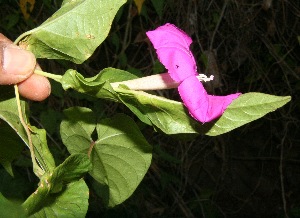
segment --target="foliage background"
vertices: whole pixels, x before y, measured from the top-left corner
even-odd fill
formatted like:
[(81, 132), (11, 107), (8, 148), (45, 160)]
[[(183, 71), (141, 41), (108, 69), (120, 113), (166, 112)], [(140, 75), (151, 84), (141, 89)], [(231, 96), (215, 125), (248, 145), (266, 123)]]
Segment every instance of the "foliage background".
[[(63, 61), (39, 60), (40, 64), (45, 71), (61, 74), (68, 68), (73, 68), (88, 76), (93, 76), (105, 67), (113, 67), (127, 70), (140, 76), (163, 72), (162, 67), (156, 61), (155, 53), (145, 35), (145, 31), (152, 29), (167, 22), (173, 23), (188, 33), (194, 40), (192, 48), (200, 70), (218, 78), (214, 84), (208, 87), (211, 93), (226, 94), (237, 91), (246, 92), (260, 92), (277, 95), (292, 95), (292, 102), (279, 110), (229, 133), (216, 137), (200, 136), (193, 138), (182, 136), (167, 136), (156, 132), (140, 123), (140, 127), (148, 140), (154, 147), (154, 159), (147, 175), (132, 197), (122, 204), (111, 210), (103, 207), (97, 193), (98, 188), (89, 177), (86, 178), (90, 188), (90, 205), (87, 217), (93, 217), (101, 214), (105, 217), (282, 217), (300, 217), (300, 170), (299, 123), (300, 51), (298, 38), (300, 34), (300, 2), (290, 0), (266, 0), (256, 1), (241, 0), (213, 1), (195, 0), (145, 0), (140, 14), (133, 2), (128, 1), (114, 21), (110, 35), (89, 60), (82, 65), (76, 65)], [(42, 103), (30, 102), (32, 122), (48, 130), (48, 143), (58, 162), (64, 159), (68, 154), (60, 139), (58, 125), (62, 117), (62, 110), (71, 106), (87, 106), (107, 117), (119, 112), (131, 114), (124, 106), (110, 102), (88, 98), (72, 91), (64, 92), (59, 85), (53, 82), (53, 91), (51, 97)], [(28, 19), (23, 16), (19, 2), (15, 0), (0, 0), (0, 31), (13, 40), (22, 33), (40, 24), (60, 7), (61, 0), (50, 0), (36, 1)], [(25, 150), (14, 162), (15, 179), (0, 168), (0, 192), (14, 198), (26, 198), (34, 189), (37, 180), (32, 173), (29, 152)], [(157, 92), (171, 99), (179, 99), (176, 90)]]

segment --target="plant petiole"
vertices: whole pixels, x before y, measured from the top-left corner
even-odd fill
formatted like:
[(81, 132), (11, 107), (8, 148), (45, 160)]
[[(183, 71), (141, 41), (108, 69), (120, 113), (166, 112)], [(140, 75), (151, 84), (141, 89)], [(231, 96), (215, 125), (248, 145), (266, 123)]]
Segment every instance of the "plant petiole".
[(35, 70), (34, 73), (40, 75), (41, 75), (54, 80), (60, 83), (61, 83), (62, 76), (60, 75), (58, 75), (42, 71), (43, 70)]

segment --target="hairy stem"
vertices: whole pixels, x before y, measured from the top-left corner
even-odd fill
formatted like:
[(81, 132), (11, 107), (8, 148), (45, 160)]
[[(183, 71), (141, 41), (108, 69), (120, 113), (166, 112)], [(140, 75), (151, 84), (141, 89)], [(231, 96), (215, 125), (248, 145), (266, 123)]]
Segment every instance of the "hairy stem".
[(14, 85), (16, 99), (18, 111), (20, 121), (23, 127), (24, 128), (28, 138), (28, 142), (31, 155), (31, 159), (33, 164), (33, 170), (36, 176), (40, 178), (44, 173), (44, 170), (41, 169), (36, 161), (35, 157), (33, 144), (32, 142), (31, 133), (29, 128), (24, 119), (21, 106), (19, 94), (18, 90), (18, 86), (16, 85)]

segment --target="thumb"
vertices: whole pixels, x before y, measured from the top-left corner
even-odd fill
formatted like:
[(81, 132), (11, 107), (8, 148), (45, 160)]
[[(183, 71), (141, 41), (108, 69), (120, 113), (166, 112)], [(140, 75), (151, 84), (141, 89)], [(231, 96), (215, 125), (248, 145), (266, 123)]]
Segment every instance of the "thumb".
[(5, 85), (18, 83), (28, 78), (33, 72), (35, 68), (36, 62), (35, 56), (30, 52), (23, 49), (11, 43), (7, 40), (1, 41), (1, 37), (5, 37), (0, 33), (0, 84)]

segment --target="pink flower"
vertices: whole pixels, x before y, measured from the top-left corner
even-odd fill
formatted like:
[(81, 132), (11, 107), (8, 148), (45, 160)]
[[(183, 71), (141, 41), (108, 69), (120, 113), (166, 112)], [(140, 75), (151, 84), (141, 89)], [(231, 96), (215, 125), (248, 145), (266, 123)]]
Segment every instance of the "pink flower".
[(207, 93), (202, 84), (196, 76), (198, 75), (195, 59), (189, 48), (189, 47), (192, 42), (191, 38), (184, 32), (174, 25), (168, 23), (163, 26), (159, 27), (155, 30), (146, 33), (156, 50), (159, 59), (166, 68), (170, 76), (174, 81), (179, 83), (178, 90), (183, 102), (188, 109), (190, 114), (197, 120), (203, 123), (212, 121), (222, 115), (231, 102), (238, 97), (242, 93), (238, 93), (225, 96), (215, 96), (207, 94)]

